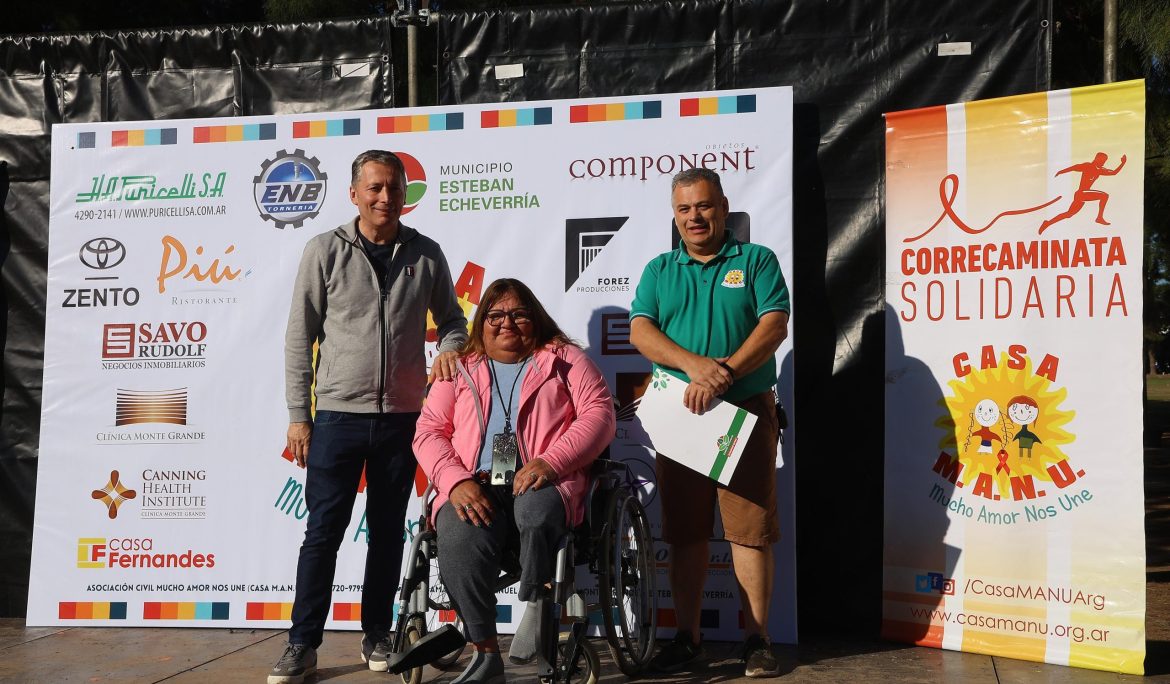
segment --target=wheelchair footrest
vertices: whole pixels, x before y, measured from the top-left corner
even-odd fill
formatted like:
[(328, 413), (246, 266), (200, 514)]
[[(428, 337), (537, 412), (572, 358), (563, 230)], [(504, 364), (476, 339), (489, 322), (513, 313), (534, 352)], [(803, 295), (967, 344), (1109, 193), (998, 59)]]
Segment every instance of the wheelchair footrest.
[(582, 598), (579, 593), (574, 593), (569, 596), (565, 606), (564, 612), (567, 617), (575, 621), (587, 621), (589, 615), (587, 605)]
[(466, 641), (462, 633), (455, 626), (448, 624), (418, 640), (403, 652), (391, 654), (388, 660), (388, 669), (391, 674), (400, 674), (407, 670), (432, 663), (447, 654), (465, 645)]

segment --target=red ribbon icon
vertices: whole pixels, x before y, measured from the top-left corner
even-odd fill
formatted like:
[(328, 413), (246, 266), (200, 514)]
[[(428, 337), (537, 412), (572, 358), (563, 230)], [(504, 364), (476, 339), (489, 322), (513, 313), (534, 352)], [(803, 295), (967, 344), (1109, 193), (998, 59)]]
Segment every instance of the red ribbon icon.
[(1001, 470), (1010, 476), (1010, 467), (1008, 464), (1008, 452), (1002, 448), (998, 453), (997, 456), (999, 462), (995, 471), (998, 474)]
[(1002, 218), (1030, 213), (1047, 207), (1062, 199), (1060, 195), (1042, 204), (1027, 208), (1004, 211), (995, 216), (991, 221), (981, 228), (975, 228), (967, 224), (956, 212), (954, 206), (959, 187), (959, 177), (955, 174), (947, 174), (939, 183), (939, 195), (942, 211), (938, 219), (928, 228), (920, 234), (903, 239), (905, 243), (913, 242), (930, 233), (946, 219), (950, 218), (954, 225), (967, 234), (976, 235), (989, 229)]

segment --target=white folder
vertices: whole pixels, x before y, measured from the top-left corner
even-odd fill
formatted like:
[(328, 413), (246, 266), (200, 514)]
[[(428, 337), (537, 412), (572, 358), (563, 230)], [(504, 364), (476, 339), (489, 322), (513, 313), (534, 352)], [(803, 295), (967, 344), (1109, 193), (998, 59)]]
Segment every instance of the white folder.
[(682, 402), (687, 383), (656, 368), (640, 402), (637, 414), (650, 441), (648, 445), (660, 455), (665, 456), (725, 485), (729, 483), (757, 420), (755, 415), (735, 405), (716, 399), (702, 415), (692, 414)]

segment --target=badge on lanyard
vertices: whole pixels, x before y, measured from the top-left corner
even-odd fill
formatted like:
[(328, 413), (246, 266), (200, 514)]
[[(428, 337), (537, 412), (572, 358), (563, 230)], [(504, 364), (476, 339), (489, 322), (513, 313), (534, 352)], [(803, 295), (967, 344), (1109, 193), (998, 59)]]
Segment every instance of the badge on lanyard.
[(494, 485), (512, 485), (518, 459), (518, 445), (515, 433), (509, 431), (492, 435), (492, 465), (490, 483)]
[(508, 402), (504, 400), (495, 371), (494, 361), (490, 361), (493, 384), (496, 390), (505, 419), (503, 432), (492, 435), (492, 463), (490, 485), (508, 486), (512, 484), (519, 459), (517, 436), (512, 430), (511, 417), (511, 406), (514, 395), (516, 384), (523, 373), (524, 366), (527, 362), (526, 358), (518, 370), (508, 397)]

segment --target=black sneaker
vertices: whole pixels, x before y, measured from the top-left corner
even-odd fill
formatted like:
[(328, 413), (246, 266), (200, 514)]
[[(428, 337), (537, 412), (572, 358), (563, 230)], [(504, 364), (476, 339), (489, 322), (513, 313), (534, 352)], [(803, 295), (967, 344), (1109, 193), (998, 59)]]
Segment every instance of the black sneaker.
[(759, 635), (752, 635), (746, 641), (743, 648), (742, 660), (745, 664), (745, 678), (766, 678), (780, 676), (780, 666), (772, 650), (771, 645), (767, 637)]
[(681, 670), (694, 661), (700, 658), (704, 654), (701, 644), (697, 645), (693, 643), (691, 633), (680, 630), (671, 641), (664, 645), (650, 662), (651, 668), (659, 672), (670, 673)]
[(307, 676), (316, 672), (317, 660), (316, 650), (312, 647), (302, 644), (293, 644), (289, 643), (286, 647), (281, 657), (271, 670), (267, 680), (267, 684), (301, 684)]
[(393, 636), (388, 633), (373, 643), (369, 635), (364, 635), (361, 644), (361, 659), (367, 663), (370, 670), (378, 672), (387, 672), (389, 667), (388, 660), (393, 648)]

